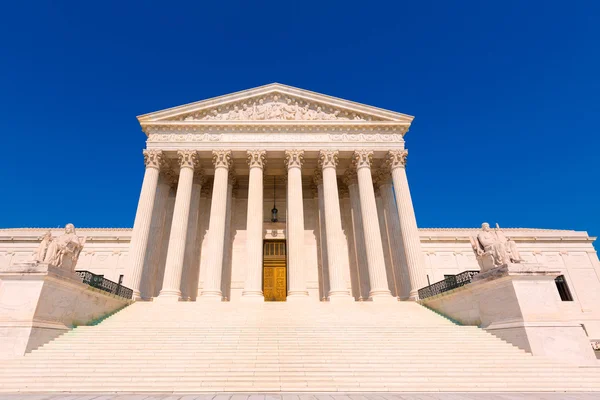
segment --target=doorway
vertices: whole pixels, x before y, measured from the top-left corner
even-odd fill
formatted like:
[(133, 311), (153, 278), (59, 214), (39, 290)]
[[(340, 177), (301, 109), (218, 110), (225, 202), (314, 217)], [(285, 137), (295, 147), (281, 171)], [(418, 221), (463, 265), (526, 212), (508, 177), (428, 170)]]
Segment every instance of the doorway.
[(287, 294), (287, 269), (286, 244), (286, 240), (268, 240), (264, 241), (263, 252), (263, 291), (265, 301), (285, 301)]

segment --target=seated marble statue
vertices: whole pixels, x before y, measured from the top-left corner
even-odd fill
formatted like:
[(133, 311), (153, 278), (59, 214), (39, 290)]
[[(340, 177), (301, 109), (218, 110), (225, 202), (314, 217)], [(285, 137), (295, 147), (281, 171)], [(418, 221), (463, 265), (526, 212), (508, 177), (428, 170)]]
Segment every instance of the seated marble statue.
[(65, 227), (65, 233), (53, 239), (50, 230), (45, 234), (35, 255), (35, 261), (42, 262), (61, 268), (67, 269), (72, 271), (74, 270), (80, 253), (87, 238), (80, 238), (76, 235), (74, 225), (69, 223)]
[(515, 242), (507, 238), (496, 223), (496, 228), (493, 232), (488, 223), (483, 223), (480, 231), (476, 237), (471, 237), (471, 243), (482, 272), (511, 263), (518, 263), (522, 261)]

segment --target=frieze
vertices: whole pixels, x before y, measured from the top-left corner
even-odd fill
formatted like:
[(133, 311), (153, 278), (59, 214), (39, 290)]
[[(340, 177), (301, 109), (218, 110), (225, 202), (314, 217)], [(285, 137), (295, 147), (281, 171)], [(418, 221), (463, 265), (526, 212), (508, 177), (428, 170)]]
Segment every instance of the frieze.
[(267, 95), (220, 106), (179, 116), (173, 120), (180, 121), (298, 121), (323, 121), (330, 120), (353, 121), (362, 121), (381, 120), (374, 117), (316, 102), (308, 101), (288, 95), (282, 95), (277, 92)]
[(292, 133), (286, 134), (276, 133), (254, 134), (256, 133), (240, 134), (236, 133), (224, 134), (188, 133), (183, 134), (179, 133), (157, 133), (149, 135), (148, 142), (224, 142), (222, 141), (231, 142), (403, 142), (402, 134), (383, 134), (377, 133), (371, 134), (367, 133), (353, 134), (349, 133), (339, 134), (300, 134)]

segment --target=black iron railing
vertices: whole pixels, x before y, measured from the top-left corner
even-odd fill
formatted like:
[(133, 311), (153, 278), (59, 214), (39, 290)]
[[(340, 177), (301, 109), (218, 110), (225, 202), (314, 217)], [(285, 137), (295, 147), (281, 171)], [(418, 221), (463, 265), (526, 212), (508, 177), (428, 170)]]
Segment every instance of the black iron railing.
[(88, 271), (76, 271), (77, 274), (83, 278), (83, 283), (87, 284), (93, 287), (110, 293), (127, 299), (131, 299), (133, 294), (133, 290), (119, 284), (104, 278), (104, 276), (94, 274)]
[(478, 271), (466, 271), (456, 275), (449, 275), (443, 280), (430, 285), (421, 289), (419, 289), (418, 293), (419, 299), (423, 299), (437, 295), (442, 293), (465, 285), (471, 282), (472, 278), (480, 272)]

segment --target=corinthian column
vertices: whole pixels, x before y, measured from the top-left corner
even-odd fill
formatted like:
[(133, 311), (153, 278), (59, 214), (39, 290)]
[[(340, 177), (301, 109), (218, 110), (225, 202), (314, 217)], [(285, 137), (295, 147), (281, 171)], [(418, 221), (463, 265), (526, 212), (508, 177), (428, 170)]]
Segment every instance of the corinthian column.
[(246, 240), (247, 254), (246, 264), (247, 274), (244, 289), (242, 295), (244, 299), (255, 299), (260, 301), (264, 300), (262, 289), (262, 272), (263, 220), (263, 173), (266, 162), (266, 151), (256, 150), (247, 152), (249, 168), (249, 181), (247, 215), (247, 236)]
[(183, 151), (178, 151), (180, 170), (170, 235), (164, 274), (163, 285), (158, 297), (158, 301), (178, 301), (181, 296), (181, 278), (182, 274), (188, 228), (194, 173), (194, 169), (198, 167), (198, 155), (196, 151), (187, 150)]
[(418, 290), (426, 285), (424, 263), (419, 234), (405, 169), (408, 150), (396, 150), (388, 152), (386, 162), (391, 171), (399, 218), (401, 234), (405, 252), (410, 284), (410, 291), (409, 295), (410, 299), (414, 300), (418, 299)]
[(330, 287), (329, 296), (330, 301), (345, 300), (352, 300), (344, 278), (344, 270), (349, 268), (348, 254), (345, 254), (342, 250), (344, 247), (342, 243), (345, 239), (342, 231), (339, 199), (336, 170), (338, 163), (338, 151), (321, 150), (319, 156), (319, 165), (322, 170), (323, 182), (324, 207), (326, 231), (327, 255), (328, 260), (329, 280)]
[(356, 261), (358, 288), (358, 300), (362, 301), (368, 297), (369, 289), (369, 280), (367, 258), (365, 247), (364, 234), (360, 202), (360, 198), (358, 184), (358, 179), (356, 169), (352, 168), (346, 171), (344, 178), (345, 183), (348, 187), (350, 199), (352, 224), (353, 246), (351, 250)]
[(206, 266), (206, 273), (204, 287), (201, 294), (201, 298), (219, 301), (222, 301), (221, 281), (224, 253), (225, 230), (227, 211), (228, 185), (229, 168), (231, 167), (231, 152), (222, 150), (213, 152), (213, 162), (215, 169), (211, 206), (211, 212), (209, 225), (208, 250)]
[(129, 256), (130, 264), (127, 273), (126, 285), (133, 290), (133, 299), (140, 299), (140, 285), (144, 264), (145, 256), (147, 248), (153, 209), (158, 181), (159, 177), (160, 165), (163, 160), (163, 153), (159, 150), (144, 150), (144, 160), (146, 167), (132, 233), (132, 238), (130, 243)]
[(397, 290), (396, 294), (402, 300), (407, 300), (409, 297), (410, 287), (403, 244), (401, 238), (400, 219), (399, 221), (398, 211), (394, 197), (394, 190), (391, 175), (388, 169), (378, 171), (376, 183), (378, 187), (383, 207), (383, 214), (387, 231), (382, 233), (388, 237), (390, 258), (394, 274), (394, 279)]
[(371, 169), (372, 151), (362, 150), (354, 152), (353, 159), (353, 164), (357, 171), (361, 211), (363, 224), (365, 247), (369, 274), (370, 286), (369, 298), (372, 300), (378, 300), (381, 298), (391, 298), (391, 293), (388, 286), (385, 264), (382, 242), (377, 210), (371, 173)]
[(306, 284), (304, 261), (304, 224), (303, 201), (301, 171), (304, 159), (303, 158), (304, 152), (300, 150), (291, 150), (285, 152), (285, 163), (288, 170), (287, 189), (287, 212), (288, 246), (288, 265), (289, 287), (288, 297), (290, 300), (296, 298), (304, 298), (308, 296)]

